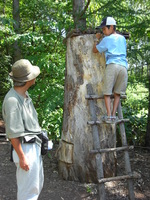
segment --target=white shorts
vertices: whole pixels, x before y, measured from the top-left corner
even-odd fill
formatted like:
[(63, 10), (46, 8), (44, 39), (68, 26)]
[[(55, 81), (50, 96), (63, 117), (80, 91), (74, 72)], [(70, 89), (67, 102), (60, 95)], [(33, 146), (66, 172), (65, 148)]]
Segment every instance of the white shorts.
[(13, 149), (13, 159), (16, 165), (17, 169), (16, 173), (17, 183), (17, 190), (18, 188), (17, 195), (17, 200), (37, 200), (42, 189), (44, 181), (43, 167), (43, 163), (41, 153), (41, 147), (35, 143), (30, 144), (24, 143), (26, 144), (22, 144), (22, 148), (27, 159), (28, 159), (29, 163), (29, 169), (30, 170), (26, 171), (21, 168), (20, 169), (19, 160), (17, 153)]

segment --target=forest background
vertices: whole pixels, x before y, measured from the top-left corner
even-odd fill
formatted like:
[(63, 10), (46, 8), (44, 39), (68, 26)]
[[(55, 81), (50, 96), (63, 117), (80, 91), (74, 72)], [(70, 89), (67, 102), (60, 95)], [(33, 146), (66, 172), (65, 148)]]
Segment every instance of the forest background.
[[(46, 129), (51, 139), (59, 141), (61, 135), (63, 115), (64, 88), (65, 76), (66, 44), (63, 42), (69, 32), (75, 28), (74, 17), (73, 0), (25, 0), (2, 0), (0, 3), (0, 118), (2, 118), (1, 108), (4, 97), (7, 92), (12, 85), (8, 75), (11, 70), (11, 66), (17, 59), (22, 58), (29, 59), (35, 65), (40, 67), (41, 73), (35, 86), (29, 90), (31, 96), (39, 116), (39, 121), (42, 128)], [(128, 75), (127, 98), (123, 103), (123, 108), (124, 118), (130, 119), (126, 126), (126, 130), (128, 142), (137, 146), (145, 146), (150, 147), (150, 63), (149, 59), (150, 55), (150, 1), (148, 0), (101, 0), (84, 0), (85, 8), (79, 13), (78, 18), (86, 18), (86, 28), (94, 30), (98, 26), (103, 18), (107, 16), (113, 16), (117, 22), (117, 30), (121, 32), (127, 32), (131, 35), (127, 41), (127, 57), (129, 65)]]

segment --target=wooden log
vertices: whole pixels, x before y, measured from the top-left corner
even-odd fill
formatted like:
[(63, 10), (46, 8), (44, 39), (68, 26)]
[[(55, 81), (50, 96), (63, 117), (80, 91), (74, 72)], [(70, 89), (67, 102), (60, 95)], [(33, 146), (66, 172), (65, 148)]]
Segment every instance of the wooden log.
[(93, 154), (98, 153), (105, 153), (114, 152), (121, 151), (130, 150), (134, 148), (134, 146), (124, 146), (124, 147), (110, 148), (103, 149), (91, 150), (90, 153), (95, 153)]
[[(130, 175), (132, 174), (131, 166), (130, 164), (129, 153), (126, 149), (126, 151), (124, 151), (125, 168), (127, 174)], [(127, 140), (126, 136), (124, 123), (123, 122), (119, 124), (121, 136), (122, 144), (123, 146), (127, 146)], [(128, 179), (127, 183), (128, 183), (129, 198), (130, 200), (134, 200), (135, 199), (134, 192), (133, 180), (132, 179)], [(119, 105), (117, 110), (118, 112), (118, 117), (122, 119), (123, 117), (122, 108), (121, 106), (121, 102), (119, 102)]]
[[(93, 145), (93, 146), (95, 150), (97, 149), (101, 149), (101, 142), (99, 136), (99, 132), (98, 127), (96, 124), (92, 126)], [(104, 178), (104, 171), (102, 159), (102, 155), (101, 154), (97, 154), (96, 157), (96, 164), (97, 180), (98, 180), (102, 178)], [(91, 119), (95, 121), (97, 120), (96, 109), (95, 102), (92, 100), (90, 100), (89, 103), (89, 107), (91, 118)], [(98, 186), (99, 195), (99, 199), (101, 200), (105, 199), (105, 187), (104, 183), (100, 183)], [(92, 94), (94, 93), (93, 88), (91, 84), (87, 84), (87, 92), (88, 94)]]
[[(108, 123), (101, 120), (102, 121), (95, 120), (97, 121), (88, 121), (87, 124), (92, 125), (97, 125), (95, 124), (99, 125), (97, 124), (107, 123), (108, 125)], [(109, 124), (118, 124), (124, 122), (129, 122), (129, 119), (119, 119), (115, 121), (113, 123), (113, 121)]]
[[(92, 51), (94, 40), (95, 34), (87, 34), (79, 36), (70, 38), (67, 39), (66, 68), (65, 79), (64, 109), (63, 116), (63, 123), (62, 134), (58, 152), (59, 166), (59, 172), (62, 177), (66, 180), (75, 180), (83, 182), (97, 182), (96, 161), (96, 155), (91, 155), (90, 152), (93, 148), (94, 143), (92, 133), (92, 127), (87, 124), (88, 120), (92, 120), (89, 111), (89, 102), (85, 97), (87, 94), (87, 90), (86, 88), (87, 84), (91, 84), (93, 88), (95, 94), (102, 95), (103, 83), (103, 79), (105, 68), (105, 59), (104, 55), (99, 53), (95, 54)], [(115, 125), (102, 124), (98, 126), (99, 138), (101, 142), (101, 148), (115, 147), (116, 141), (115, 129)], [(115, 175), (116, 170), (116, 166), (115, 153), (113, 152), (102, 156), (102, 160), (104, 164), (104, 176), (106, 177)], [(106, 110), (104, 100), (102, 99), (97, 102), (96, 107), (96, 120), (100, 120), (102, 116), (106, 114)], [(69, 159), (65, 158), (69, 156)], [(67, 155), (69, 154), (72, 156)]]
[(99, 183), (103, 183), (107, 182), (114, 181), (126, 180), (127, 178), (127, 180), (131, 179), (129, 180), (134, 179), (139, 179), (141, 176), (138, 174), (132, 174), (130, 175), (126, 175), (114, 177), (107, 178), (101, 179), (98, 180)]
[[(101, 96), (95, 95), (86, 95), (85, 98), (88, 99), (104, 99), (104, 96), (102, 94)], [(120, 98), (122, 99), (126, 99), (126, 95), (121, 95)], [(109, 97), (113, 99), (114, 97), (114, 95), (112, 95)]]

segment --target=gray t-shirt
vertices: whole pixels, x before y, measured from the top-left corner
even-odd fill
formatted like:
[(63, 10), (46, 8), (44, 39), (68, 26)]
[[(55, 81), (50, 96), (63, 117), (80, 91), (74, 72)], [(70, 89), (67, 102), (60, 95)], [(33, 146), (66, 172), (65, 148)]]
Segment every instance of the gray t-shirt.
[(9, 92), (6, 95), (3, 102), (2, 111), (3, 117), (5, 122), (6, 134), (9, 139), (14, 138), (21, 137), (27, 135), (35, 135), (40, 133), (41, 129), (41, 128), (39, 125), (38, 120), (37, 113), (33, 105), (32, 100), (26, 92), (28, 98), (25, 98), (17, 93), (14, 89), (15, 88), (11, 88)]

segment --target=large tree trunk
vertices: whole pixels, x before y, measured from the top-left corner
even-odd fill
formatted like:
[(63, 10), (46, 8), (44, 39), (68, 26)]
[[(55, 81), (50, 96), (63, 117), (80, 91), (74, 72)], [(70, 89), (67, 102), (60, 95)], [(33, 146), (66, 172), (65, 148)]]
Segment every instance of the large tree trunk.
[[(86, 124), (91, 118), (89, 111), (89, 107), (88, 100), (84, 99), (87, 93), (86, 85), (91, 84), (94, 90), (95, 94), (101, 95), (103, 86), (103, 78), (105, 67), (105, 60), (104, 55), (100, 55), (99, 53), (95, 54), (92, 52), (94, 35), (92, 34), (88, 34), (67, 39), (67, 52), (65, 90), (64, 108), (63, 121), (63, 127), (62, 136), (59, 148), (59, 170), (60, 174), (64, 179), (69, 180), (75, 180), (83, 182), (97, 182), (96, 174), (96, 170), (95, 155), (91, 155), (89, 151), (93, 149), (93, 144), (92, 131), (91, 126)], [(101, 143), (101, 148), (111, 147), (115, 147), (116, 143), (115, 131), (115, 127), (110, 125), (102, 124), (99, 127), (99, 136)], [(114, 176), (116, 167), (115, 153), (110, 153), (103, 155), (104, 168), (105, 170), (104, 172), (105, 176)], [(98, 100), (97, 105), (97, 118), (100, 119), (106, 112), (104, 100)]]

